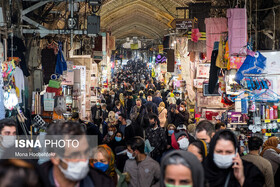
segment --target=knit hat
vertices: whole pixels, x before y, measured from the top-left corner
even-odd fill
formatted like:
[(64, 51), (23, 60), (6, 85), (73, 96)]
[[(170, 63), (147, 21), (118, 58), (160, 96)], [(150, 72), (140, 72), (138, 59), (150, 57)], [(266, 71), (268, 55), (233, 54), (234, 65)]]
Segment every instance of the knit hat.
[(187, 135), (186, 131), (178, 131), (180, 132), (176, 132), (174, 133), (176, 140), (177, 142), (179, 138), (184, 135), (187, 137)]
[(177, 129), (178, 130), (187, 130), (187, 129), (186, 125), (182, 124), (178, 126)]

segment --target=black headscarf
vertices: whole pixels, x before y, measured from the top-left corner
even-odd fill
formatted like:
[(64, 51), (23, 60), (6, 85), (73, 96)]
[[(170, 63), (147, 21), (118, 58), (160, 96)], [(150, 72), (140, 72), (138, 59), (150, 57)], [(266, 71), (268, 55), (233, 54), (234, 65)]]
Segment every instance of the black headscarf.
[[(239, 152), (238, 142), (236, 137), (234, 133), (230, 130), (226, 129), (227, 130), (222, 130), (216, 133), (212, 139), (211, 140), (210, 144), (209, 153), (206, 158), (206, 159), (203, 163), (204, 170), (205, 174), (205, 179), (207, 183), (209, 183), (209, 187), (220, 186), (224, 186), (226, 179), (230, 172), (230, 178), (229, 182), (228, 187), (235, 186), (240, 186), (234, 175), (232, 167), (230, 167), (227, 169), (221, 169), (217, 167), (213, 160), (214, 156), (214, 151), (217, 141), (222, 133), (228, 132), (231, 137), (234, 140), (233, 145), (234, 143), (234, 148)], [(264, 177), (262, 173), (260, 172), (258, 168), (251, 163), (242, 160), (244, 168), (245, 181), (243, 187), (248, 186), (263, 186), (264, 182)]]
[(188, 165), (190, 166), (189, 168), (191, 171), (192, 175), (193, 187), (204, 187), (204, 175), (203, 168), (200, 162), (195, 155), (187, 151), (177, 150), (173, 150), (175, 151), (172, 151), (165, 156), (164, 157), (161, 163), (161, 187), (165, 187), (164, 181), (165, 175), (165, 170), (167, 166), (169, 158), (175, 155), (177, 155), (183, 158)]

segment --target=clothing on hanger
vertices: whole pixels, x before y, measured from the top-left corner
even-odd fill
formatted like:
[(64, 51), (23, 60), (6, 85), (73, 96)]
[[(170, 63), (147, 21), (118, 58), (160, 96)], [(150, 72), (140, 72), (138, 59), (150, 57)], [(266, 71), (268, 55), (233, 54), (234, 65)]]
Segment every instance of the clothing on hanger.
[(214, 42), (216, 41), (220, 41), (220, 37), (223, 33), (227, 32), (227, 18), (207, 18), (205, 19), (206, 29), (206, 40), (207, 56), (207, 60), (210, 60), (213, 48)]

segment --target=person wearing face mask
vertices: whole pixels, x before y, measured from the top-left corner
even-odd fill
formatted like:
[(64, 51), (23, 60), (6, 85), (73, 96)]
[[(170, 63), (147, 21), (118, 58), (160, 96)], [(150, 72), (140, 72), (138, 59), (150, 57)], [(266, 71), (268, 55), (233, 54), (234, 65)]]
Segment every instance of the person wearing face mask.
[(0, 159), (6, 150), (9, 148), (13, 147), (15, 143), (16, 137), (16, 123), (11, 119), (2, 119), (4, 120), (0, 120), (0, 155)]
[(180, 105), (182, 102), (180, 95), (180, 93), (178, 92), (175, 93), (176, 105)]
[(108, 132), (103, 139), (103, 144), (108, 144), (112, 141), (114, 140), (115, 134), (117, 130), (115, 126), (111, 125), (108, 127)]
[(149, 114), (149, 120), (150, 126), (147, 128), (145, 132), (146, 138), (150, 143), (152, 147), (154, 147), (153, 151), (150, 154), (153, 159), (159, 162), (163, 153), (166, 149), (167, 145), (167, 140), (165, 130), (159, 126), (159, 122), (160, 124), (158, 117), (154, 114)]
[(183, 101), (179, 106), (179, 110), (175, 109), (175, 119), (174, 124), (176, 127), (181, 124), (185, 124), (187, 127), (189, 123), (189, 114), (186, 109), (186, 105)]
[(113, 150), (114, 154), (115, 153), (115, 149), (120, 146), (125, 146), (126, 144), (124, 140), (124, 138), (122, 132), (118, 131), (115, 133), (114, 139), (107, 145)]
[[(250, 137), (248, 141), (249, 152), (247, 155), (243, 156), (242, 155), (242, 160), (249, 161), (247, 162), (252, 162), (254, 165), (258, 167), (258, 168), (263, 174), (265, 178), (265, 185), (263, 186), (267, 187), (274, 186), (274, 176), (272, 166), (270, 162), (266, 159), (262, 157), (259, 155), (263, 142), (263, 141), (261, 138), (257, 137)], [(279, 186), (278, 184), (277, 186)]]
[(95, 125), (100, 128), (100, 127), (102, 120), (102, 114), (101, 101), (102, 100), (98, 99), (95, 105), (91, 107), (91, 109), (92, 119)]
[[(75, 135), (79, 136), (79, 146), (75, 148), (71, 146), (65, 146), (63, 151), (54, 147), (49, 147), (54, 155), (49, 159), (51, 160), (39, 166), (44, 173), (44, 174), (51, 184), (51, 186), (62, 186), (73, 187), (77, 186), (82, 187), (107, 186), (111, 187), (115, 186), (113, 180), (108, 176), (101, 171), (97, 169), (89, 167), (88, 153), (89, 145), (86, 137), (85, 130), (79, 123), (71, 122), (59, 122), (57, 123), (50, 124), (47, 130), (47, 135), (55, 135), (68, 136)], [(74, 156), (77, 155), (77, 150), (79, 154), (77, 158)]]
[(113, 109), (115, 105), (115, 100), (116, 96), (115, 98), (115, 93), (112, 89), (109, 94), (110, 94), (109, 97), (109, 99), (107, 103), (107, 107), (108, 111), (114, 110)]
[(268, 140), (267, 139), (263, 145), (262, 151), (260, 154), (263, 158), (267, 159), (271, 164), (272, 165), (275, 182), (275, 186), (279, 186), (280, 184), (280, 149), (277, 147), (279, 143), (279, 139), (276, 137), (270, 137)]
[(184, 151), (180, 150), (176, 150), (171, 152), (165, 156), (162, 160), (161, 165), (161, 177), (160, 182), (162, 187), (204, 187), (204, 173), (202, 165), (196, 157), (196, 156), (189, 152)]
[(140, 110), (142, 106), (142, 102), (140, 98), (137, 98), (136, 100), (136, 104), (132, 109), (130, 115), (130, 119), (133, 121), (135, 121), (137, 118), (140, 112)]
[(140, 137), (135, 137), (130, 141), (128, 142), (127, 147), (127, 155), (129, 159), (127, 160), (124, 168), (124, 172), (127, 172), (130, 176), (130, 182), (128, 186), (131, 187), (142, 187), (146, 186), (159, 187), (160, 185), (160, 167), (158, 163), (150, 157), (145, 154), (144, 151), (145, 147), (145, 143), (143, 139)]
[(190, 143), (189, 138), (189, 136), (185, 130), (180, 130), (178, 131), (177, 129), (176, 133), (175, 131), (171, 137), (172, 147), (177, 150), (179, 149), (183, 150), (187, 150)]
[(238, 186), (249, 187), (253, 186), (262, 187), (264, 184), (264, 177), (260, 170), (253, 164), (249, 162), (242, 160), (239, 155), (239, 150), (237, 138), (231, 130), (223, 130), (216, 133), (210, 142), (210, 146), (209, 153), (206, 158), (203, 164), (205, 175), (205, 179), (210, 187), (219, 186), (225, 186), (229, 187)]
[(171, 137), (173, 133), (174, 133), (176, 128), (174, 124), (169, 124), (166, 129), (167, 144), (167, 151), (172, 147), (171, 144)]
[(110, 147), (108, 147), (105, 143), (104, 145), (100, 145), (94, 150), (93, 151), (93, 160), (92, 158), (89, 162), (91, 167), (95, 168), (103, 172), (107, 175), (111, 177), (115, 184), (115, 186), (127, 186), (125, 179), (125, 176), (121, 175), (123, 174), (115, 168), (115, 157), (113, 152)]

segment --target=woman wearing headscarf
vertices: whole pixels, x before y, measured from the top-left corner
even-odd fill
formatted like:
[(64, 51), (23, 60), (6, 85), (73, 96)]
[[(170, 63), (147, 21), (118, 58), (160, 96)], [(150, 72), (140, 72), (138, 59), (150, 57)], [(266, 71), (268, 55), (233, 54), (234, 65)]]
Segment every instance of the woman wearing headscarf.
[(164, 127), (166, 126), (167, 118), (167, 109), (165, 108), (165, 104), (166, 103), (162, 102), (159, 104), (158, 111), (159, 116), (158, 116), (160, 123), (160, 127)]
[(265, 141), (264, 145), (263, 143), (263, 148), (261, 153), (259, 154), (262, 156), (266, 159), (270, 161), (271, 165), (272, 165), (275, 182), (275, 186), (279, 186), (280, 184), (280, 166), (279, 168), (280, 162), (280, 149), (277, 148), (279, 141), (280, 140), (276, 137), (272, 137)]
[(239, 150), (237, 138), (231, 130), (221, 130), (215, 134), (210, 143), (209, 153), (203, 163), (205, 173), (205, 177), (206, 183), (208, 183), (210, 187), (219, 186), (233, 187), (238, 186), (249, 187), (247, 186), (262, 187), (265, 181), (263, 175), (259, 169), (254, 165), (252, 163), (241, 160), (239, 154)]
[(188, 150), (188, 151), (192, 153), (197, 157), (200, 162), (203, 162), (205, 159), (207, 155), (207, 147), (206, 143), (202, 140), (197, 140), (193, 142), (189, 145)]
[(176, 186), (195, 187), (204, 187), (204, 173), (202, 165), (196, 157), (196, 156), (189, 152), (180, 150), (174, 150), (166, 155), (162, 160), (161, 165), (161, 187), (172, 187)]
[(113, 152), (110, 147), (105, 144), (101, 145), (99, 145), (93, 152), (93, 159), (89, 159), (91, 160), (89, 162), (91, 167), (95, 168), (100, 170), (106, 174), (111, 177), (114, 182), (116, 186), (127, 186), (125, 180), (125, 176), (122, 175), (115, 167), (115, 157)]
[(114, 139), (107, 145), (114, 151), (112, 152), (116, 153), (115, 150), (117, 147), (122, 146), (126, 146), (126, 142), (125, 144), (123, 133), (121, 131), (117, 131), (115, 134)]
[(172, 147), (171, 145), (172, 141), (171, 143), (171, 137), (174, 132), (175, 132), (176, 128), (177, 127), (173, 124), (169, 124), (166, 129), (167, 144), (167, 150), (168, 150)]

